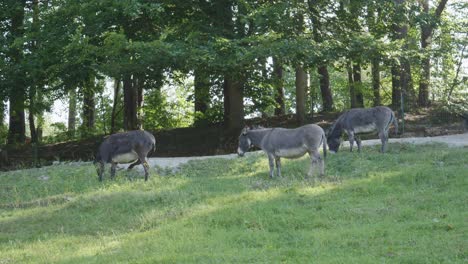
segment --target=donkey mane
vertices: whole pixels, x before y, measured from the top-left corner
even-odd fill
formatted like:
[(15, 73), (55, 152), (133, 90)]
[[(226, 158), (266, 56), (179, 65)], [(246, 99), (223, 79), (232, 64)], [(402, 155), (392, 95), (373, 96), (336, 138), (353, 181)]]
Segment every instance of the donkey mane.
[(341, 137), (342, 133), (343, 133), (343, 129), (341, 123), (341, 118), (340, 118), (334, 123), (333, 123), (329, 133), (328, 134), (328, 138), (337, 138)]

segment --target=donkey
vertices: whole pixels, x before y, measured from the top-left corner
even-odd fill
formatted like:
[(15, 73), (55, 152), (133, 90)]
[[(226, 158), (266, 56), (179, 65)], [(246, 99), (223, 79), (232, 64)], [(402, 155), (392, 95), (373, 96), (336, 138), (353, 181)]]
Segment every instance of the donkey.
[(145, 173), (145, 181), (148, 181), (148, 172), (149, 166), (147, 162), (147, 156), (150, 151), (154, 151), (156, 142), (154, 136), (149, 132), (141, 130), (132, 131), (114, 134), (106, 138), (100, 146), (95, 159), (94, 163), (96, 167), (99, 178), (99, 181), (102, 181), (103, 177), (105, 163), (111, 163), (111, 178), (114, 179), (117, 164), (122, 163), (132, 163), (128, 168), (129, 170), (139, 164), (143, 165)]
[(313, 172), (313, 168), (316, 163), (319, 163), (320, 169), (320, 176), (324, 176), (324, 161), (320, 155), (319, 150), (320, 145), (323, 145), (324, 158), (326, 155), (326, 137), (322, 128), (313, 124), (307, 125), (295, 129), (275, 128), (262, 128), (256, 129), (244, 128), (239, 136), (238, 155), (241, 157), (253, 146), (260, 148), (267, 154), (269, 160), (270, 178), (274, 177), (274, 163), (275, 161), (277, 172), (277, 176), (281, 178), (281, 158), (297, 158), (302, 157), (307, 152), (311, 159), (311, 165), (307, 176), (312, 176)]
[(344, 131), (347, 135), (350, 143), (350, 150), (352, 153), (354, 141), (356, 141), (359, 153), (361, 150), (361, 139), (356, 134), (377, 132), (382, 144), (381, 147), (381, 152), (384, 153), (386, 149), (386, 144), (388, 140), (388, 131), (392, 122), (395, 128), (395, 136), (398, 132), (398, 122), (393, 112), (390, 108), (383, 106), (378, 106), (369, 109), (357, 108), (351, 109), (341, 115), (332, 126), (328, 134), (327, 141), (330, 152), (334, 153), (337, 152), (341, 143), (341, 137)]

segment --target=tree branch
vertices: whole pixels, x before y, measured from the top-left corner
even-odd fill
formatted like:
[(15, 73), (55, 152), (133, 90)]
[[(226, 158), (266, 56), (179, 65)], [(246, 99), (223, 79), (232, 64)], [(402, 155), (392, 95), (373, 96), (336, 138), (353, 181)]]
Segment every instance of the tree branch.
[(445, 7), (447, 2), (449, 1), (447, 0), (441, 0), (439, 3), (435, 12), (435, 16), (439, 19)]

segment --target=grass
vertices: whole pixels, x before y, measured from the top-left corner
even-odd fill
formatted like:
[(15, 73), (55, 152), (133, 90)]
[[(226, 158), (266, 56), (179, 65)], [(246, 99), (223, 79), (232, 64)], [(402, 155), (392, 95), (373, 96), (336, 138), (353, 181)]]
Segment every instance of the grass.
[(283, 178), (268, 179), (267, 159), (261, 154), (233, 160), (212, 159), (188, 163), (176, 172), (160, 175), (153, 169), (148, 182), (144, 182), (141, 175), (119, 171), (115, 181), (107, 180), (99, 183), (93, 165), (64, 165), (0, 173), (0, 263), (445, 263), (468, 263), (468, 148), (448, 148), (442, 145), (419, 146), (392, 144), (385, 155), (378, 153), (378, 147), (365, 147), (361, 154), (343, 151), (326, 159), (326, 177), (320, 182), (304, 177), (308, 168), (308, 157), (283, 161)]

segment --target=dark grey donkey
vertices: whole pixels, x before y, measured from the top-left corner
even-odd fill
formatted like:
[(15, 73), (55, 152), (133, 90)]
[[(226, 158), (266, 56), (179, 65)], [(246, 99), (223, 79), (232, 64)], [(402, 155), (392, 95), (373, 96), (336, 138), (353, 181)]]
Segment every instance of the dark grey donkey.
[(114, 134), (106, 138), (100, 146), (94, 162), (96, 166), (100, 181), (102, 181), (103, 177), (105, 163), (111, 163), (111, 178), (114, 178), (117, 164), (122, 163), (132, 163), (127, 169), (132, 169), (135, 165), (142, 164), (145, 171), (145, 181), (148, 181), (148, 172), (149, 166), (147, 162), (147, 156), (150, 151), (155, 150), (155, 138), (151, 133), (141, 130), (132, 131)]
[(352, 151), (355, 139), (359, 150), (361, 150), (361, 139), (356, 134), (377, 132), (382, 143), (381, 150), (382, 154), (386, 149), (386, 144), (388, 140), (388, 131), (391, 124), (393, 123), (395, 130), (395, 136), (398, 132), (398, 122), (393, 112), (390, 108), (383, 106), (377, 106), (369, 109), (359, 108), (351, 109), (341, 115), (332, 126), (328, 133), (327, 141), (330, 152), (337, 152), (341, 143), (341, 137), (344, 131), (348, 135), (350, 146), (350, 151)]
[(308, 175), (312, 176), (314, 164), (319, 163), (320, 169), (320, 176), (324, 176), (324, 161), (320, 155), (319, 150), (320, 145), (323, 145), (323, 152), (326, 157), (326, 139), (325, 134), (322, 128), (314, 124), (310, 124), (295, 129), (275, 128), (264, 128), (254, 129), (244, 128), (239, 136), (238, 155), (243, 156), (253, 146), (260, 148), (267, 154), (269, 161), (270, 173), (270, 177), (273, 178), (274, 172), (274, 163), (276, 164), (277, 174), (281, 178), (281, 158), (297, 158), (301, 157), (308, 152), (311, 159), (311, 164)]

